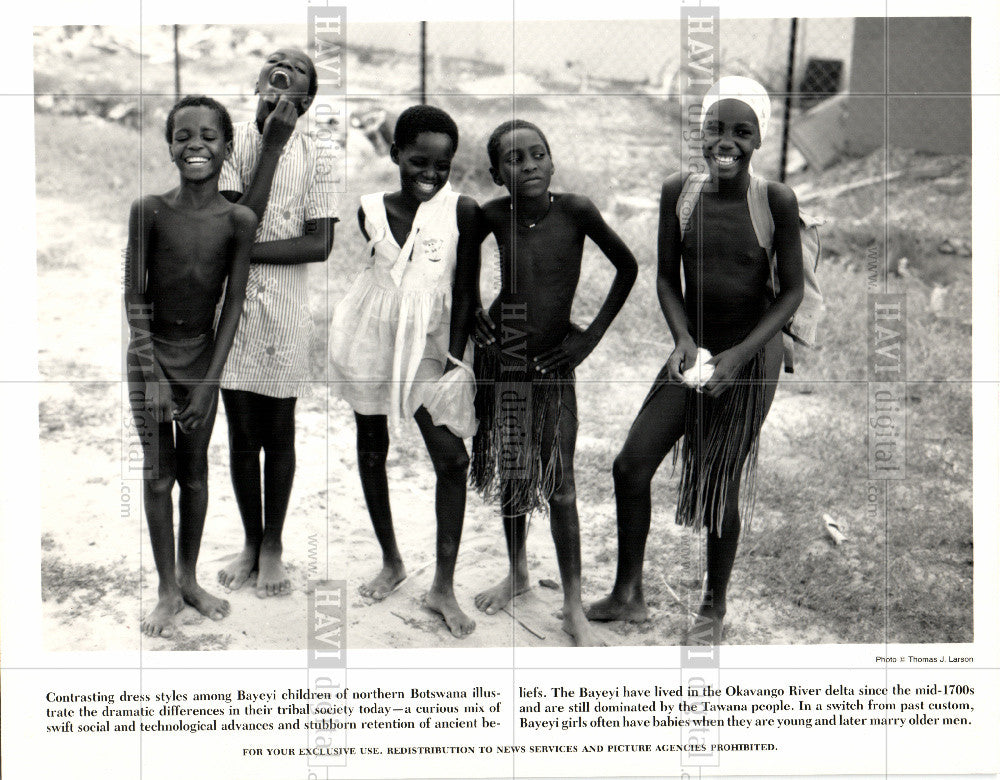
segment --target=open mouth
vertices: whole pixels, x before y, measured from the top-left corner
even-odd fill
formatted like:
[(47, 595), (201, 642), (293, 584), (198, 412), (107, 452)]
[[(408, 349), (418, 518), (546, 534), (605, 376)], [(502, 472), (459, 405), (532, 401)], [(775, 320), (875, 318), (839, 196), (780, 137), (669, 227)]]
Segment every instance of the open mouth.
[(195, 166), (202, 165), (207, 165), (209, 161), (208, 157), (194, 156), (184, 158), (184, 162), (189, 165)]
[(432, 193), (437, 189), (436, 184), (427, 182), (420, 181), (416, 181), (415, 186), (418, 191), (422, 193)]
[(282, 70), (275, 70), (270, 73), (268, 80), (269, 85), (277, 89), (286, 90), (290, 87), (290, 80), (287, 73)]
[(715, 154), (714, 159), (720, 168), (727, 168), (734, 167), (737, 163), (739, 158), (734, 155)]

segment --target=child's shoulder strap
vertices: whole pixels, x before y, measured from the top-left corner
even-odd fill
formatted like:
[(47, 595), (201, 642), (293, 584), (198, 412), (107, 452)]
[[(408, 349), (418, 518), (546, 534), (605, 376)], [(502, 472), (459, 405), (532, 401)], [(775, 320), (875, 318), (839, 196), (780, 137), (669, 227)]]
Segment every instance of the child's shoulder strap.
[[(776, 295), (778, 288), (776, 277), (773, 242), (774, 228), (774, 223), (769, 204), (768, 195), (768, 180), (752, 174), (747, 193), (747, 202), (752, 225), (760, 247), (766, 250), (769, 261), (769, 272), (772, 292)], [(786, 349), (786, 368), (789, 364), (789, 355)]]
[(387, 218), (384, 203), (384, 197), (385, 193), (381, 192), (365, 194), (360, 199), (360, 205), (365, 215), (366, 221), (378, 225), (386, 222)]
[(773, 247), (774, 223), (769, 204), (768, 195), (768, 181), (762, 177), (753, 175), (750, 182), (747, 199), (751, 220), (759, 245), (767, 250), (770, 255)]
[(675, 209), (680, 228), (680, 239), (682, 240), (690, 225), (691, 217), (706, 183), (709, 179), (709, 173), (692, 173), (685, 178), (678, 197)]
[(374, 243), (380, 240), (389, 233), (388, 221), (384, 203), (384, 192), (364, 194), (360, 199), (360, 206), (364, 213), (365, 228), (369, 236), (369, 243), (368, 250), (371, 251)]
[(360, 197), (360, 205), (365, 212), (366, 216), (374, 216), (374, 212), (384, 211), (383, 204), (383, 200), (385, 193), (380, 192), (366, 194)]
[(448, 216), (449, 226), (454, 228), (454, 230), (458, 231), (458, 205), (462, 194), (452, 189), (448, 194), (446, 209)]

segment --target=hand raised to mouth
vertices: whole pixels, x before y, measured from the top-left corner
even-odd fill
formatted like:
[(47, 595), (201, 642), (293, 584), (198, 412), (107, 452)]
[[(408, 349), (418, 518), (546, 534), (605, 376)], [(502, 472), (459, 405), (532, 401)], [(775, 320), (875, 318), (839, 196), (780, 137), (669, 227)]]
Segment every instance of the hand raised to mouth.
[(264, 123), (262, 134), (265, 148), (280, 152), (290, 137), (295, 127), (298, 116), (294, 103), (285, 95), (281, 95), (274, 108), (270, 113)]

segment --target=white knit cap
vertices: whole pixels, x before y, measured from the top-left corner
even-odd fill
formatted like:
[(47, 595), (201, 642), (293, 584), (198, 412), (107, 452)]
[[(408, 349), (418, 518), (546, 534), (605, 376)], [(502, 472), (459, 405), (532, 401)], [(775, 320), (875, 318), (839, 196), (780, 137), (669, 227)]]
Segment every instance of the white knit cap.
[(727, 76), (722, 78), (709, 89), (702, 102), (701, 123), (703, 124), (708, 111), (718, 102), (728, 99), (733, 99), (743, 102), (753, 110), (757, 118), (762, 143), (767, 130), (771, 112), (771, 103), (769, 94), (761, 84), (750, 78), (738, 76)]

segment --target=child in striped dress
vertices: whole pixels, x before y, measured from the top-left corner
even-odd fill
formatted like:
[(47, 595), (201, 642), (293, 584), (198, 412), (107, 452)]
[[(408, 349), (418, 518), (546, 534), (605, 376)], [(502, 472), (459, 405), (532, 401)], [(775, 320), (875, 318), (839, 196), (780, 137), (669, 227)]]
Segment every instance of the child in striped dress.
[[(282, 48), (269, 55), (260, 71), (255, 89), (259, 96), (255, 119), (235, 126), (234, 152), (223, 168), (219, 186), (225, 197), (250, 207), (261, 220), (251, 254), (250, 274), (242, 316), (220, 385), (229, 428), (231, 477), (245, 532), (245, 545), (233, 561), (218, 572), (220, 583), (234, 590), (256, 575), (256, 595), (263, 597), (285, 594), (291, 588), (283, 566), (281, 537), (295, 469), (294, 412), (297, 397), (306, 390), (311, 322), (308, 299), (306, 263), (325, 261), (331, 251), (337, 211), (330, 181), (323, 178), (331, 168), (314, 138), (295, 129), (298, 118), (308, 109), (318, 89), (317, 75), (310, 57), (296, 48)], [(262, 491), (260, 452), (265, 454)]]
[(452, 634), (459, 639), (472, 632), (476, 624), (460, 609), (454, 593), (453, 576), (464, 517), (469, 457), (462, 439), (427, 410), (432, 389), (445, 373), (462, 364), (472, 320), (479, 266), (478, 207), (472, 199), (455, 193), (447, 182), (458, 141), (458, 129), (449, 115), (440, 109), (420, 104), (404, 111), (396, 122), (391, 158), (399, 167), (400, 189), (390, 194), (379, 193), (363, 196), (358, 214), (361, 230), (368, 242), (364, 259), (367, 265), (333, 313), (330, 337), (332, 392), (349, 403), (355, 412), (359, 469), (363, 491), (383, 559), (382, 571), (358, 590), (373, 600), (385, 599), (407, 576), (394, 533), (385, 467), (389, 441), (389, 424), (412, 414), (423, 437), (436, 472), (437, 564), (432, 585), (423, 603), (441, 615)]

